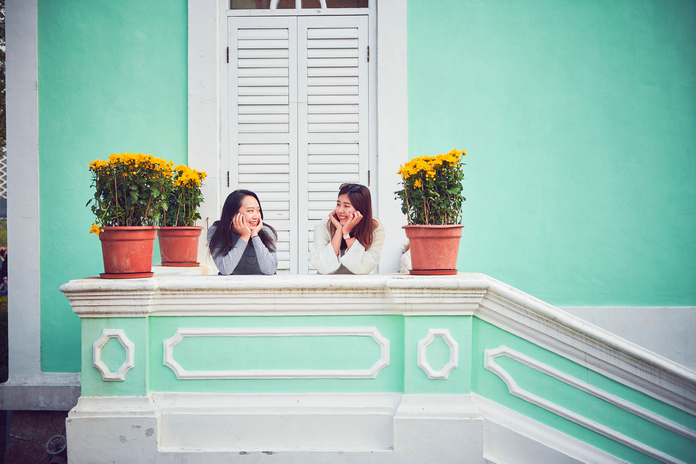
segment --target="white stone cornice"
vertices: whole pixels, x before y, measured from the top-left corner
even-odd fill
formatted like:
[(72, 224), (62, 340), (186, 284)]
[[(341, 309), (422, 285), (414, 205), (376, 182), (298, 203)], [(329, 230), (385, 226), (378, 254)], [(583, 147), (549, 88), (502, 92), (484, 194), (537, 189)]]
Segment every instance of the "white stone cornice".
[(461, 274), (454, 276), (414, 276), (389, 274), (358, 276), (162, 276), (156, 276), (150, 279), (108, 280), (93, 278), (71, 281), (61, 287), (76, 313), (82, 317), (141, 317), (149, 315), (224, 315), (233, 316), (256, 315), (375, 315), (379, 314), (414, 315), (472, 315), (619, 382), (692, 414), (696, 413), (696, 373), (540, 300), (482, 274)]

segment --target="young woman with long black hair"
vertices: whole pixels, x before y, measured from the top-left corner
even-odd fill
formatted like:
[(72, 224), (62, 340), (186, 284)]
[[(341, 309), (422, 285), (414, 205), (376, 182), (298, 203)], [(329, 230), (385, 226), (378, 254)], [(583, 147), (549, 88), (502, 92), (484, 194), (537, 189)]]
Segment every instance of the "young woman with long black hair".
[(268, 275), (275, 274), (277, 266), (277, 259), (275, 242), (277, 238), (277, 233), (274, 228), (263, 222), (263, 212), (257, 194), (248, 190), (236, 190), (228, 195), (222, 210), (221, 219), (213, 224), (208, 231), (207, 236), (209, 247), (213, 260), (221, 275), (232, 275), (261, 274)]
[(335, 210), (330, 213), (327, 221), (323, 221), (315, 226), (313, 245), (310, 254), (310, 261), (320, 274), (370, 274), (379, 264), (385, 235), (384, 228), (377, 219), (372, 217), (371, 195), (368, 188), (360, 184), (347, 183), (340, 186)]

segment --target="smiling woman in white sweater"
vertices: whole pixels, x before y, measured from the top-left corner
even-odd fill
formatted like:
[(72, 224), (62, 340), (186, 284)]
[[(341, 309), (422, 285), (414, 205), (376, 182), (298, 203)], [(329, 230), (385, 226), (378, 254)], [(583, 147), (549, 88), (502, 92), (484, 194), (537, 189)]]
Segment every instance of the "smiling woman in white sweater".
[(369, 274), (376, 268), (380, 261), (385, 234), (383, 225), (376, 219), (372, 217), (371, 196), (368, 188), (360, 184), (341, 184), (335, 210), (330, 213), (328, 219), (317, 224), (314, 231), (314, 240), (310, 255), (310, 261), (320, 274)]

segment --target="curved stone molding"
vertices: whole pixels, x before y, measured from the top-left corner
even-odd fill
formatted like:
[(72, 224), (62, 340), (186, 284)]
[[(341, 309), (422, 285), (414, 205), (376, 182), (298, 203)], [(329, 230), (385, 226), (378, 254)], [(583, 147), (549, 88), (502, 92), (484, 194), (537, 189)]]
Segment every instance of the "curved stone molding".
[[(426, 373), (429, 379), (447, 379), (450, 372), (458, 366), (458, 344), (453, 338), (448, 329), (429, 329), (427, 334), (423, 339), (418, 342), (417, 357), (418, 366)], [(427, 361), (426, 352), (428, 347), (434, 340), (436, 336), (441, 336), (450, 349), (450, 358), (448, 363), (439, 371), (434, 371)]]
[[(135, 346), (127, 337), (123, 329), (103, 329), (101, 335), (93, 344), (93, 366), (101, 373), (103, 381), (124, 381), (127, 372), (134, 367), (134, 356)], [(101, 351), (110, 338), (116, 338), (123, 347), (126, 353), (126, 358), (124, 362), (116, 373), (112, 373), (106, 365), (101, 359)]]
[[(178, 379), (288, 379), (311, 378), (375, 378), (379, 372), (390, 364), (390, 341), (380, 334), (376, 327), (295, 327), (291, 328), (179, 328), (173, 337), (164, 342), (164, 365), (172, 369), (176, 375)], [(187, 371), (173, 359), (173, 348), (186, 337), (303, 337), (306, 336), (371, 336), (381, 348), (381, 357), (370, 369), (362, 370), (238, 370), (216, 371)]]
[(576, 413), (535, 395), (519, 387), (510, 374), (494, 361), (496, 357), (506, 356), (569, 385), (652, 422), (664, 428), (693, 440), (696, 435), (693, 431), (666, 419), (656, 414), (569, 375), (505, 346), (501, 346), (494, 349), (486, 349), (484, 356), (484, 367), (498, 376), (503, 380), (512, 395), (536, 405), (616, 441), (663, 462), (674, 463), (683, 463), (677, 459)]

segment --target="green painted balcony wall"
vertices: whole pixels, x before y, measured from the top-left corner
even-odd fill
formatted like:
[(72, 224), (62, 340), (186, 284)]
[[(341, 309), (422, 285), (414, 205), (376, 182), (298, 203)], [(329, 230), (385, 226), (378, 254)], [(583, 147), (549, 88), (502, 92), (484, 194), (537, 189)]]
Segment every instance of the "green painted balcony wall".
[[(686, 427), (696, 430), (696, 419), (687, 413), (619, 383), (477, 318), (474, 318), (472, 385), (473, 392), (594, 446), (629, 462), (659, 462), (639, 452), (511, 394), (502, 379), (484, 367), (484, 350), (505, 346), (553, 368)], [(533, 394), (656, 449), (687, 462), (696, 454), (696, 443), (560, 381), (507, 357), (497, 357), (496, 362), (510, 374), (519, 387)]]
[[(570, 0), (444, 0), (440, 1), (408, 0), (409, 155), (413, 156), (456, 148), (468, 149), (464, 230), (459, 269), (486, 273), (556, 305), (696, 305), (696, 243), (691, 238), (696, 222), (696, 158), (691, 156), (696, 136), (696, 29), (693, 25), (696, 7), (692, 1), (629, 0), (577, 2)], [(86, 233), (93, 219), (85, 204), (91, 195), (86, 163), (118, 151), (143, 151), (179, 162), (187, 162), (187, 1), (128, 0), (116, 3), (38, 0), (40, 200), (41, 210), (41, 328), (42, 370), (49, 372), (76, 372), (80, 369), (79, 322), (57, 287), (67, 280), (101, 272), (99, 241)]]
[(550, 303), (563, 306), (696, 306), (696, 241), (692, 239), (696, 224), (696, 59), (696, 3), (689, 0), (408, 0), (408, 79), (409, 157), (441, 153), (456, 147), (467, 150), (464, 189), (463, 237), (458, 267), (461, 271), (485, 273)]
[(187, 159), (187, 0), (156, 1), (128, 0), (116, 2), (88, 2), (77, 0), (38, 0), (39, 114), (41, 261), (41, 366), (45, 372), (75, 372), (80, 370), (80, 324), (58, 287), (69, 280), (103, 272), (99, 239), (87, 233), (94, 218), (85, 204), (93, 195), (87, 164), (94, 159), (104, 159), (113, 153), (142, 152), (184, 164)]
[[(250, 393), (365, 393), (402, 392), (409, 394), (467, 394), (473, 392), (521, 414), (630, 462), (647, 463), (655, 460), (635, 450), (511, 394), (502, 379), (484, 366), (485, 350), (503, 346), (689, 429), (696, 430), (696, 417), (475, 317), (469, 316), (402, 316), (398, 315), (354, 316), (279, 316), (275, 317), (227, 316), (159, 316), (120, 318), (82, 318), (82, 396), (138, 396), (153, 392)], [(164, 342), (173, 337), (179, 328), (284, 328), (299, 327), (376, 327), (381, 335), (390, 342), (390, 363), (373, 378), (351, 379), (177, 379), (173, 370), (163, 364)], [(242, 337), (216, 336), (184, 338), (173, 350), (175, 360), (188, 371), (255, 370), (318, 370), (369, 369), (380, 357), (380, 347), (370, 336), (342, 336)], [(696, 444), (692, 441), (506, 356), (500, 356), (494, 359), (523, 390), (651, 447), (687, 462), (696, 454)], [(135, 365), (126, 375), (124, 381), (103, 381), (100, 373), (93, 367), (92, 346), (104, 329), (122, 329), (135, 348)], [(447, 329), (458, 346), (459, 365), (444, 379), (430, 379), (417, 364), (417, 345), (427, 334), (429, 329)], [(440, 370), (449, 360), (449, 349), (439, 336), (426, 350), (427, 359), (434, 370)], [(113, 373), (125, 359), (125, 351), (112, 339), (103, 347), (102, 358)]]

